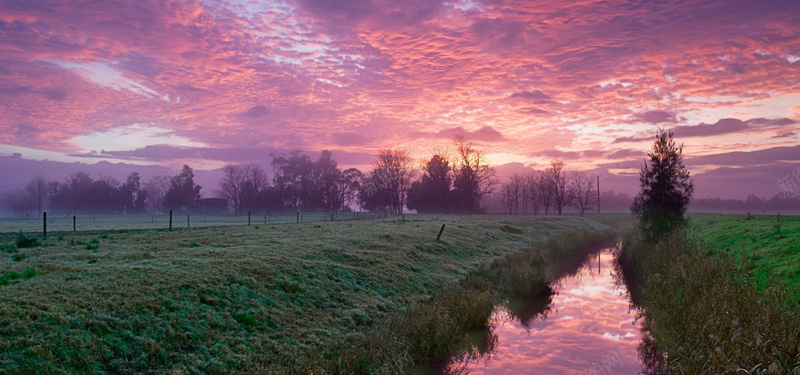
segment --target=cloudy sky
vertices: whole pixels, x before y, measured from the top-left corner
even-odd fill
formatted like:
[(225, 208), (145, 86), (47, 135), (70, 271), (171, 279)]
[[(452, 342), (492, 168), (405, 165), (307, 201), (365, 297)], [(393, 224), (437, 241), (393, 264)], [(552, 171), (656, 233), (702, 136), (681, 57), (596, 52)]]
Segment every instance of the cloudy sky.
[(91, 163), (101, 160), (167, 165), (194, 155), (203, 155), (201, 168), (268, 160), (271, 152), (332, 150), (342, 165), (367, 165), (380, 148), (403, 147), (422, 158), (436, 145), (447, 146), (454, 135), (466, 135), (487, 152), (493, 163), (540, 167), (557, 157), (574, 168), (605, 168), (615, 174), (635, 173), (658, 125), (674, 129), (695, 174), (717, 176), (717, 181), (763, 180), (777, 192), (775, 182), (800, 167), (800, 4), (797, 0), (743, 1), (602, 1), (425, 0), (149, 1), (4, 1), (0, 2), (0, 155), (21, 154), (22, 158)]

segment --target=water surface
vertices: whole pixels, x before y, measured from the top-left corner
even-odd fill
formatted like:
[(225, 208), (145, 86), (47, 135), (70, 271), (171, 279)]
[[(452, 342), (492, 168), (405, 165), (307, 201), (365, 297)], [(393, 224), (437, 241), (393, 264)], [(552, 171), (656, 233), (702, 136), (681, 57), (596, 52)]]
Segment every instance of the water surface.
[(557, 293), (551, 300), (518, 302), (496, 307), (490, 319), (496, 340), (490, 352), (478, 358), (463, 358), (450, 369), (462, 368), (472, 374), (635, 374), (642, 371), (636, 348), (641, 341), (640, 327), (635, 318), (635, 312), (629, 312), (629, 303), (626, 289), (615, 285), (613, 273), (613, 256), (609, 248), (594, 255), (573, 274), (561, 278), (553, 285)]

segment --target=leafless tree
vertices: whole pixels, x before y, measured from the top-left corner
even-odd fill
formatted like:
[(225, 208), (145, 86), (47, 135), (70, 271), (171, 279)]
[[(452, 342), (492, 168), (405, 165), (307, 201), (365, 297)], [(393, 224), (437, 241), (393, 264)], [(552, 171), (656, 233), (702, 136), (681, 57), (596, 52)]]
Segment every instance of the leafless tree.
[(570, 204), (571, 200), (571, 196), (568, 187), (568, 181), (563, 161), (555, 160), (550, 162), (550, 166), (545, 172), (545, 177), (548, 193), (551, 198), (551, 202), (558, 215), (562, 214), (563, 208)]
[(523, 175), (523, 212), (528, 213), (529, 207), (533, 214), (537, 215), (542, 204), (541, 199), (542, 196), (539, 185), (540, 181), (540, 176), (539, 172), (534, 170)]
[(413, 179), (417, 172), (414, 161), (410, 156), (408, 151), (403, 149), (385, 149), (379, 151), (378, 160), (373, 163), (373, 170), (370, 176), (372, 186), (379, 191), (384, 191), (387, 195), (389, 210), (396, 215), (401, 213), (406, 202), (407, 194)]
[(551, 186), (549, 177), (546, 171), (541, 171), (539, 177), (536, 182), (536, 187), (538, 191), (541, 204), (541, 206), (544, 210), (545, 215), (549, 215), (549, 211), (552, 206), (553, 198), (553, 194), (551, 194)]
[(597, 186), (594, 178), (583, 171), (577, 171), (572, 173), (569, 186), (570, 195), (573, 197), (572, 204), (580, 213), (582, 217), (585, 212), (593, 207), (596, 203), (597, 196), (595, 191)]
[(354, 201), (361, 185), (361, 181), (363, 180), (363, 174), (358, 169), (350, 168), (340, 172), (334, 182), (335, 184), (334, 194), (335, 200), (333, 205), (334, 213), (338, 212), (347, 207), (350, 203)]
[(30, 216), (32, 212), (36, 209), (37, 204), (31, 195), (22, 189), (15, 189), (7, 192), (3, 198), (3, 202), (7, 209), (16, 215), (22, 217)]
[(260, 198), (261, 193), (268, 187), (268, 178), (266, 173), (260, 165), (256, 164), (242, 166), (242, 173), (243, 175), (241, 191), (241, 209), (253, 209), (258, 210), (264, 207)]
[(49, 191), (48, 187), (47, 182), (43, 176), (37, 175), (28, 182), (25, 187), (25, 191), (36, 204), (36, 206), (38, 209), (38, 214), (40, 218), (44, 209), (44, 208), (49, 196)]
[(491, 193), (495, 184), (497, 183), (495, 176), (495, 170), (490, 167), (483, 151), (475, 148), (474, 145), (463, 136), (458, 136), (453, 139), (456, 146), (456, 160), (454, 164), (454, 190), (465, 212), (470, 213), (477, 213), (480, 209), (480, 202), (483, 196)]
[(241, 204), (243, 185), (246, 179), (246, 175), (241, 167), (233, 165), (228, 165), (222, 168), (223, 175), (218, 184), (217, 196), (228, 200), (233, 208), (235, 214), (239, 214), (241, 210)]
[(524, 197), (524, 183), (525, 181), (523, 176), (515, 173), (509, 179), (506, 183), (502, 184), (500, 191), (500, 195), (507, 213), (512, 214), (519, 214), (521, 203), (523, 203)]

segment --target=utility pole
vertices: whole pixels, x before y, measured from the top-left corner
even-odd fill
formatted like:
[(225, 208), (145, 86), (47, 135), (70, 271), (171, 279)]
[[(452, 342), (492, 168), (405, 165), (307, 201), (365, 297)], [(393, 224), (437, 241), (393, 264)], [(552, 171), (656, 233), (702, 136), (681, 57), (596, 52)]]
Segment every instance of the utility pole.
[(598, 213), (600, 213), (600, 179), (598, 174), (597, 177), (597, 205)]

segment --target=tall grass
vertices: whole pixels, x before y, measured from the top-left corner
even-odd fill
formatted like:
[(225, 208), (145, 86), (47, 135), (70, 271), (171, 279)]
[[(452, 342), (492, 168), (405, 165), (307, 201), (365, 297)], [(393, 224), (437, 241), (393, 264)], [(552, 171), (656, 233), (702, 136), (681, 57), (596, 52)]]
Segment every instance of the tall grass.
[(791, 300), (784, 287), (774, 280), (763, 293), (754, 286), (745, 266), (728, 255), (708, 256), (705, 248), (695, 239), (682, 232), (675, 233), (656, 244), (647, 244), (634, 232), (630, 232), (616, 250), (619, 274), (631, 292), (634, 303), (640, 305), (645, 327), (653, 337), (648, 337), (639, 349), (644, 361), (654, 373), (664, 372), (678, 374), (729, 374), (740, 373), (781, 374), (800, 373), (800, 314), (796, 300)]
[[(497, 338), (488, 322), (496, 304), (522, 300), (535, 303), (509, 304), (509, 311), (527, 324), (544, 310), (554, 292), (550, 282), (556, 280), (547, 276), (548, 262), (559, 262), (586, 257), (598, 244), (608, 244), (616, 239), (617, 235), (613, 230), (566, 230), (542, 244), (525, 251), (512, 253), (498, 260), (481, 265), (471, 272), (460, 282), (446, 286), (433, 293), (428, 301), (411, 307), (404, 312), (377, 324), (373, 331), (346, 344), (342, 349), (322, 355), (325, 362), (305, 371), (347, 374), (356, 373), (401, 373), (426, 372), (422, 369), (437, 368), (445, 373), (459, 373), (461, 368), (447, 366), (454, 362), (493, 351)], [(469, 334), (478, 331), (482, 336), (478, 346)], [(534, 314), (528, 314), (529, 306), (536, 306)]]

